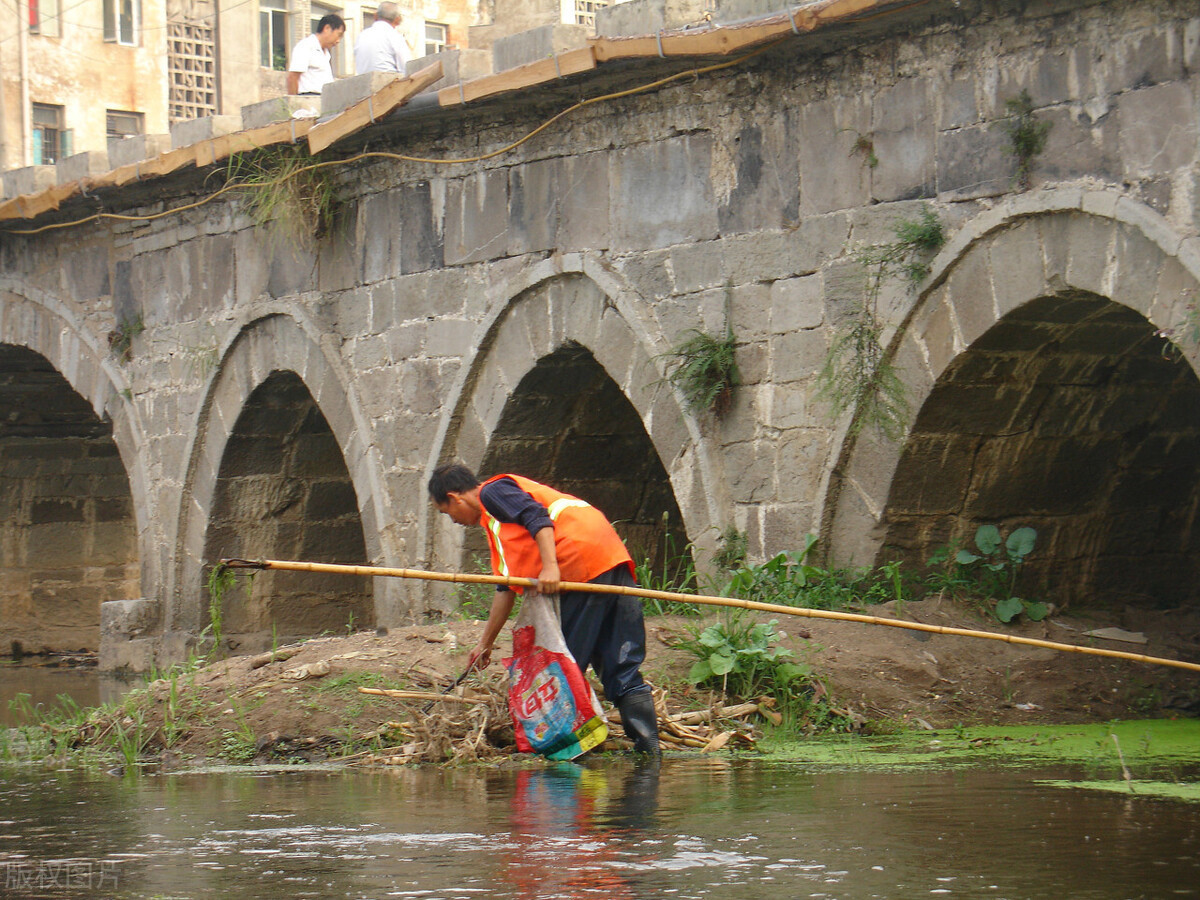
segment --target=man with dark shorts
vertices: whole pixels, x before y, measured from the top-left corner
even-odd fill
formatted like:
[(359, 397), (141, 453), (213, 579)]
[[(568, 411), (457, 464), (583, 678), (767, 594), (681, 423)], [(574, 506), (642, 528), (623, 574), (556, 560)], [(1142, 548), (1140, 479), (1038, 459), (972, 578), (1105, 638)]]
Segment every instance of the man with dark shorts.
[[(539, 593), (556, 594), (562, 581), (636, 587), (633, 562), (618, 534), (600, 511), (580, 499), (516, 474), (497, 475), (482, 483), (464, 464), (449, 464), (436, 469), (429, 482), (429, 493), (437, 509), (462, 526), (481, 525), (488, 537), (493, 574), (537, 579)], [(645, 656), (645, 633), (641, 601), (633, 596), (579, 591), (562, 592), (560, 602), (563, 634), (568, 648), (584, 673), (590, 664), (600, 678), (606, 696), (620, 711), (622, 723), (637, 752), (659, 754), (657, 721), (651, 689), (639, 671)], [(471, 652), (467, 668), (488, 666), (495, 641), (513, 609), (517, 587), (498, 588), (483, 635)]]

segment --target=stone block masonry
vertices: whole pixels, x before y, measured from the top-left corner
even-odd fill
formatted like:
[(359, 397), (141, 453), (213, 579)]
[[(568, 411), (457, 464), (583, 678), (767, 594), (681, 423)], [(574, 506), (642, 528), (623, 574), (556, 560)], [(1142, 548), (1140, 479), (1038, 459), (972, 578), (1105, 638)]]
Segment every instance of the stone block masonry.
[[(429, 103), (369, 128), (328, 156), (336, 209), (321, 234), (289, 242), (275, 225), (254, 226), (238, 193), (164, 217), (0, 237), (0, 637), (38, 647), (100, 646), (106, 667), (168, 661), (199, 645), (210, 615), (203, 579), (220, 556), (290, 556), (448, 570), (474, 567), (480, 543), (430, 511), (424, 484), (436, 464), (456, 457), (486, 472), (516, 471), (566, 486), (610, 513), (640, 557), (662, 566), (687, 548), (704, 571), (728, 526), (747, 534), (752, 561), (801, 547), (812, 532), (828, 562), (866, 565), (896, 557), (917, 570), (933, 545), (970, 536), (981, 523), (1039, 529), (1038, 589), (1075, 601), (1195, 604), (1200, 566), (1197, 394), (1194, 307), (1200, 292), (1196, 59), (1200, 14), (1185, 0), (1063, 0), (1050, 4), (933, 2), (788, 40), (734, 66), (580, 108), (510, 151), (497, 154), (579, 99), (624, 91), (708, 60), (626, 60), (571, 79), (438, 111)], [(393, 627), (454, 609), (453, 591), (410, 582), (275, 575), (231, 597), (224, 638), (238, 653), (269, 645), (271, 639), (359, 625)], [(863, 316), (873, 277), (863, 251), (898, 241), (897, 227), (930, 209), (948, 237), (919, 280), (886, 276), (877, 294), (878, 336), (912, 411), (898, 440), (853, 428), (854, 409), (835, 419), (820, 388), (833, 342)], [(694, 408), (666, 378), (673, 345), (698, 331), (721, 336), (731, 329), (742, 379), (725, 414)], [(106, 209), (143, 217), (200, 200), (213, 185), (206, 171), (105, 193)], [(1025, 191), (1016, 184), (1007, 102), (1026, 90), (1051, 133)], [(410, 158), (354, 158), (364, 148)]]

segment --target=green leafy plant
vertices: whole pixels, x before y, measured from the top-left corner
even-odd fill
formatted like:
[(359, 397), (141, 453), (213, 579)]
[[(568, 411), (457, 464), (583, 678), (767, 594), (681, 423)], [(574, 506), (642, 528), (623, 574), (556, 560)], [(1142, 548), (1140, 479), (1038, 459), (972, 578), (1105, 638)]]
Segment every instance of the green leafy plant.
[[(775, 646), (776, 641), (785, 637), (784, 633), (775, 631), (776, 619), (765, 623), (749, 623), (734, 615), (728, 622), (708, 626), (697, 634), (694, 640), (680, 645), (697, 657), (688, 674), (688, 681), (697, 685), (718, 682), (723, 690), (744, 697), (754, 696), (771, 687), (772, 676), (776, 674), (777, 665), (793, 655), (791, 651)], [(791, 675), (808, 674), (806, 667), (794, 666), (785, 672)]]
[(687, 678), (694, 685), (719, 689), (722, 693), (745, 699), (769, 697), (783, 718), (786, 730), (798, 730), (801, 726), (829, 725), (840, 717), (829, 708), (825, 688), (806, 663), (795, 662), (793, 651), (777, 646), (787, 636), (775, 628), (777, 620), (756, 624), (737, 612), (725, 621), (696, 630), (693, 639), (681, 642), (677, 645), (696, 657)]
[(835, 334), (817, 379), (818, 397), (828, 403), (834, 420), (851, 410), (856, 412), (849, 434), (855, 435), (868, 427), (878, 429), (887, 439), (897, 440), (907, 427), (910, 411), (905, 387), (894, 364), (886, 357), (882, 342), (884, 324), (878, 314), (878, 302), (883, 283), (889, 277), (902, 276), (914, 285), (928, 275), (930, 259), (945, 242), (944, 228), (934, 211), (925, 206), (917, 219), (902, 219), (893, 226), (896, 241), (862, 249), (855, 257), (866, 273), (864, 295), (849, 323)]
[(728, 326), (723, 336), (716, 336), (694, 329), (687, 332), (682, 340), (667, 353), (666, 380), (681, 391), (691, 409), (696, 412), (710, 411), (720, 417), (731, 407), (734, 388), (741, 382), (736, 360), (736, 342), (732, 331)]
[[(463, 620), (487, 620), (496, 591), (495, 585), (468, 583), (464, 582), (455, 587), (454, 592), (456, 611)], [(477, 553), (471, 555), (471, 566), (469, 567), (473, 574), (491, 574), (491, 569), (486, 556)]]
[(944, 245), (946, 238), (944, 227), (935, 212), (928, 207), (924, 207), (917, 219), (901, 219), (893, 228), (898, 241), (885, 247), (877, 261), (885, 267), (885, 274), (894, 266), (913, 283), (920, 282), (929, 274), (929, 258)]
[(258, 746), (254, 731), (247, 718), (247, 711), (261, 706), (266, 697), (265, 693), (255, 695), (255, 698), (244, 706), (231, 696), (227, 700), (226, 715), (232, 714), (234, 718), (234, 727), (226, 729), (220, 738), (222, 755), (233, 761), (248, 762), (258, 754)]
[(869, 169), (873, 169), (877, 167), (880, 161), (875, 151), (873, 134), (860, 132), (852, 128), (840, 128), (837, 133), (848, 132), (853, 133), (855, 138), (850, 151), (849, 156), (861, 155)]
[(1023, 89), (1017, 97), (1009, 99), (1005, 104), (1009, 114), (1009, 121), (1004, 125), (1009, 138), (1009, 151), (1016, 162), (1015, 181), (1022, 190), (1029, 188), (1035, 160), (1044, 150), (1052, 123), (1038, 119), (1032, 99), (1027, 89)]
[(251, 572), (248, 576), (239, 576), (230, 568), (223, 564), (218, 564), (209, 571), (206, 581), (206, 586), (209, 596), (209, 622), (202, 631), (202, 635), (211, 638), (212, 646), (209, 655), (210, 660), (219, 650), (223, 636), (223, 618), (224, 600), (229, 591), (238, 583), (239, 577), (243, 577), (245, 581), (245, 589), (248, 596), (252, 589), (255, 572)]
[(850, 155), (858, 154), (863, 156), (868, 168), (873, 169), (877, 167), (880, 161), (875, 151), (872, 135), (868, 134), (856, 133), (856, 138)]
[(307, 153), (298, 145), (279, 145), (250, 153), (233, 154), (226, 170), (229, 181), (240, 186), (248, 199), (248, 211), (258, 226), (272, 225), (278, 230), (273, 232), (297, 249), (308, 249), (314, 240), (323, 237), (331, 228), (335, 213), (334, 186), (317, 158)]
[[(639, 585), (650, 590), (678, 593), (697, 593), (698, 581), (691, 544), (676, 550), (676, 538), (669, 525), (669, 514), (664, 511), (662, 519), (662, 544), (656, 559), (653, 553), (643, 553), (635, 564), (635, 575)], [(699, 610), (694, 604), (649, 597), (644, 600), (643, 606), (647, 615), (679, 615), (692, 616), (699, 615)]]
[(948, 546), (935, 551), (928, 561), (930, 566), (940, 568), (929, 581), (931, 587), (959, 596), (973, 596), (988, 601), (991, 613), (1001, 622), (1008, 623), (1023, 613), (1031, 621), (1039, 621), (1049, 615), (1049, 607), (1044, 602), (1027, 600), (1016, 595), (1017, 583), (1022, 566), (1036, 544), (1036, 530), (1027, 526), (1017, 527), (1004, 539), (997, 526), (989, 524), (978, 527), (974, 539), (977, 552)]
[(834, 337), (818, 378), (818, 397), (829, 404), (834, 420), (853, 408), (859, 412), (850, 426), (850, 433), (855, 436), (865, 428), (874, 427), (891, 440), (899, 439), (907, 425), (910, 413), (905, 387), (893, 365), (885, 359), (881, 342), (882, 324), (862, 307), (848, 327)]
[(719, 547), (712, 560), (714, 565), (723, 570), (728, 571), (735, 570), (745, 565), (748, 549), (748, 535), (731, 523), (722, 533), (719, 539)]
[(726, 595), (762, 602), (818, 609), (841, 609), (850, 606), (872, 605), (895, 600), (902, 607), (910, 591), (897, 563), (889, 563), (877, 568), (824, 568), (809, 561), (818, 539), (812, 534), (806, 536), (805, 545), (802, 550), (781, 552), (760, 565), (744, 565), (733, 571), (724, 591)]
[(221, 737), (220, 755), (233, 762), (250, 762), (257, 754), (257, 747), (252, 735), (249, 738), (241, 732), (228, 732)]
[(118, 319), (115, 329), (109, 332), (108, 339), (111, 352), (122, 365), (132, 361), (132, 347), (133, 339), (145, 331), (145, 324), (142, 316), (139, 312), (135, 317)]
[(218, 564), (211, 569), (208, 576), (206, 585), (209, 595), (209, 623), (206, 630), (213, 643), (212, 653), (216, 653), (222, 638), (223, 612), (223, 600), (225, 595), (236, 583), (236, 575), (232, 570), (222, 564)]
[(153, 731), (147, 729), (140, 710), (133, 715), (127, 715), (114, 720), (111, 735), (114, 746), (128, 767), (135, 765), (153, 736)]

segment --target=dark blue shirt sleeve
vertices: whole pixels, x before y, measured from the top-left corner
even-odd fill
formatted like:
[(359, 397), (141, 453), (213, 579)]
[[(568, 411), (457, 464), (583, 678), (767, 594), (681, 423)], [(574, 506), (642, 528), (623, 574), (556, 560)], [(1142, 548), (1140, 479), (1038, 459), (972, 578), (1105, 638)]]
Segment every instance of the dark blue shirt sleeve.
[[(512, 479), (505, 477), (484, 485), (480, 492), (480, 502), (491, 516), (502, 523), (516, 523), (522, 525), (533, 535), (546, 527), (553, 527), (553, 523), (549, 516), (548, 510), (527, 492), (520, 488)], [(510, 590), (504, 585), (497, 585), (497, 593)]]
[(484, 485), (480, 492), (480, 501), (489, 514), (500, 522), (521, 524), (533, 536), (546, 527), (553, 527), (553, 523), (546, 508), (527, 492), (520, 488), (512, 479), (505, 477)]

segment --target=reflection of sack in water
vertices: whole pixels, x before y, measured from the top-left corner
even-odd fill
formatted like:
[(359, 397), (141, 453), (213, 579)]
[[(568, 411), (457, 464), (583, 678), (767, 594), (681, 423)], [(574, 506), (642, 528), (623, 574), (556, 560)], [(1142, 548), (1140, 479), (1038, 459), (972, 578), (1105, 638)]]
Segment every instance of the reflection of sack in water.
[(513, 630), (513, 656), (503, 661), (509, 672), (509, 706), (518, 748), (522, 752), (537, 752), (551, 759), (572, 759), (603, 743), (608, 731), (597, 697), (567, 649), (559, 621), (558, 599), (527, 591)]

